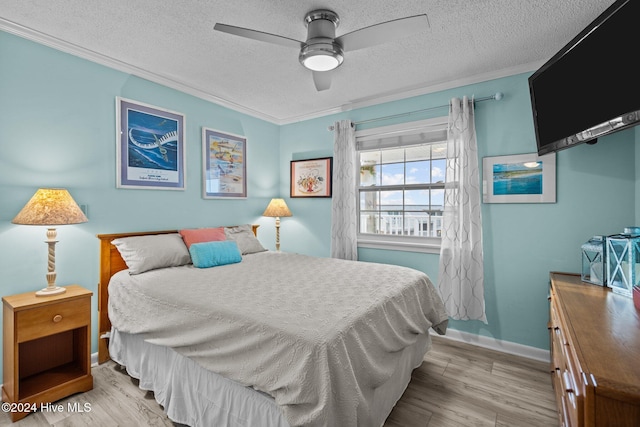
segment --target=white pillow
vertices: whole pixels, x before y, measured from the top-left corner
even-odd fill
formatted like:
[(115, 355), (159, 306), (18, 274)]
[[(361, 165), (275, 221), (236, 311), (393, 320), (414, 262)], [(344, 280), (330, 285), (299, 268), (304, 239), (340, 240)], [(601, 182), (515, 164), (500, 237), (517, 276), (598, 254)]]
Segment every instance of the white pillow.
[(247, 224), (233, 227), (225, 227), (224, 230), (228, 240), (234, 240), (240, 250), (242, 255), (266, 251), (266, 250), (261, 244), (253, 233), (252, 226)]
[(180, 234), (176, 233), (162, 234), (121, 238), (113, 240), (112, 244), (116, 246), (126, 264), (129, 269), (129, 273), (133, 275), (138, 274), (155, 269), (185, 265), (191, 262), (190, 254)]

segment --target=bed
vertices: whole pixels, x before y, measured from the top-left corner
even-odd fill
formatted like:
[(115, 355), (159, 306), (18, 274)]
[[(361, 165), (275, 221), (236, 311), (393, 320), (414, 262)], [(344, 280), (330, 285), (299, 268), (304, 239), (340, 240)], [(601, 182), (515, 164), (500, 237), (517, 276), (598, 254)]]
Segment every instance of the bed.
[[(161, 266), (140, 271), (122, 243), (144, 238), (153, 252), (170, 241), (177, 249), (182, 230), (97, 235), (100, 240), (99, 328), (99, 363), (112, 359), (140, 381), (140, 388), (151, 390), (172, 421), (193, 426), (381, 426), (409, 383), (412, 370), (420, 365), (431, 344), (429, 329), (444, 335), (448, 319), (438, 292), (425, 274), (405, 267), (333, 259), (264, 250), (256, 238), (257, 226), (222, 227), (227, 241), (192, 243), (182, 236), (190, 261), (179, 265)], [(155, 253), (151, 256), (134, 245), (134, 255), (145, 263), (162, 258)], [(202, 262), (214, 257), (214, 267)], [(233, 261), (225, 262), (227, 248)]]

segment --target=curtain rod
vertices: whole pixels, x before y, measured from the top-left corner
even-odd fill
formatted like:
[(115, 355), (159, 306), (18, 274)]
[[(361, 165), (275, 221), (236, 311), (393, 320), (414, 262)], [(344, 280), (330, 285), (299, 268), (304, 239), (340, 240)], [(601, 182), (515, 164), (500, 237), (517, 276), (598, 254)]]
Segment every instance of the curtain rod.
[[(440, 108), (449, 107), (449, 104), (446, 104), (413, 111), (394, 115), (386, 116), (355, 122), (351, 125), (355, 126), (366, 123), (385, 120), (412, 115), (413, 114), (424, 112)], [(481, 98), (474, 99), (473, 102), (478, 102), (492, 100), (496, 100), (498, 101), (502, 99), (504, 95), (502, 92), (498, 92), (493, 95)], [(328, 127), (328, 131), (333, 131), (334, 127), (333, 125)]]

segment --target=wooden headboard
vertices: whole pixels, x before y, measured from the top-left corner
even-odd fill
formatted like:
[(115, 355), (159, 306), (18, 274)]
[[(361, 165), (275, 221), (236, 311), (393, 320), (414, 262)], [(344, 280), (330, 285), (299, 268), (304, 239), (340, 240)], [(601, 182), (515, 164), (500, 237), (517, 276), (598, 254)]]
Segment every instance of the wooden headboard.
[[(108, 314), (108, 288), (111, 277), (116, 273), (128, 268), (116, 247), (112, 243), (113, 240), (120, 238), (161, 234), (178, 233), (178, 230), (164, 230), (162, 231), (150, 231), (109, 234), (98, 234), (97, 237), (100, 241), (100, 280), (98, 286), (98, 325), (99, 329), (98, 350), (98, 363), (103, 363), (109, 360), (108, 343), (106, 336), (111, 330), (111, 324)], [(257, 230), (260, 225), (252, 225), (253, 234), (257, 236)]]

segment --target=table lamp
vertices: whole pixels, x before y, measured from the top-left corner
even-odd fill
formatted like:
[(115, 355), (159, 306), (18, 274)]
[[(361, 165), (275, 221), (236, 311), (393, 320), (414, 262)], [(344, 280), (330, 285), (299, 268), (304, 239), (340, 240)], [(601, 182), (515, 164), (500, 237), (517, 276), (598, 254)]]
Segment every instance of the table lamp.
[(48, 226), (46, 243), (48, 244), (48, 271), (46, 276), (48, 284), (46, 288), (36, 292), (36, 296), (46, 296), (60, 294), (66, 292), (66, 288), (56, 286), (55, 257), (55, 248), (57, 232), (55, 226), (60, 225), (75, 224), (87, 222), (87, 218), (66, 189), (40, 188), (11, 222), (15, 224), (30, 225), (41, 225)]
[(283, 198), (273, 198), (270, 202), (263, 214), (263, 216), (276, 218), (276, 251), (280, 251), (280, 242), (279, 235), (280, 221), (280, 217), (288, 217), (293, 216), (286, 204)]

